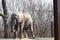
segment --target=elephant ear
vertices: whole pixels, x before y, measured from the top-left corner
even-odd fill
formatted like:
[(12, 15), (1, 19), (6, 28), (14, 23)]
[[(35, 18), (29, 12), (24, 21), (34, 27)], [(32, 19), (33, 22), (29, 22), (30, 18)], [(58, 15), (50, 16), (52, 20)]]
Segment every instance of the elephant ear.
[(11, 16), (11, 20), (12, 18), (14, 21), (16, 14), (12, 14)]
[(14, 25), (15, 27), (16, 22), (15, 18), (15, 14), (12, 14), (11, 17), (11, 23), (10, 21), (11, 26), (11, 30), (13, 30)]

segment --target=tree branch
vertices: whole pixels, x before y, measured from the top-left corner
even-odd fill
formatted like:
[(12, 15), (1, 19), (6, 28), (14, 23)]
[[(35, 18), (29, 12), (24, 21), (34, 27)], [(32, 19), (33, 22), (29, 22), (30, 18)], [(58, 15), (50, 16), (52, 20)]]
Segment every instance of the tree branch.
[(4, 15), (0, 13), (0, 15), (3, 19), (4, 17)]

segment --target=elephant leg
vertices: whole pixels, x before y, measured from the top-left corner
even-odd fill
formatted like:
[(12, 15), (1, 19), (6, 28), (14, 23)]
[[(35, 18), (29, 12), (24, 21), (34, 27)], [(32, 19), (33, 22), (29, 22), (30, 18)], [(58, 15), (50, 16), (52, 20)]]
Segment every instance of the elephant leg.
[(26, 33), (24, 29), (23, 30), (24, 38), (26, 38), (26, 34), (24, 33)]
[(14, 38), (16, 38), (16, 32), (14, 32)]
[(23, 30), (24, 38), (25, 38), (29, 37), (27, 35), (27, 30), (24, 28)]
[(33, 26), (33, 21), (31, 24), (31, 32), (33, 35), (31, 36), (35, 37), (33, 29), (34, 29)]
[(22, 39), (24, 36), (23, 29), (24, 25), (24, 21), (22, 24), (21, 31), (21, 33), (22, 37), (21, 35)]
[(28, 38), (33, 39), (33, 31), (32, 33), (31, 28), (29, 28), (27, 32)]
[(30, 38), (34, 38), (33, 35), (34, 37), (33, 30), (33, 24), (32, 23), (27, 26), (29, 27), (27, 31), (28, 33), (28, 37)]
[(22, 22), (20, 22), (18, 26), (19, 37), (21, 40), (22, 36), (21, 28), (22, 26)]
[(21, 40), (21, 25), (19, 23), (18, 28), (17, 32), (18, 30), (18, 36)]
[(28, 38), (28, 33), (26, 31), (25, 36), (26, 34), (26, 38)]
[(18, 38), (18, 32), (16, 30), (16, 38)]

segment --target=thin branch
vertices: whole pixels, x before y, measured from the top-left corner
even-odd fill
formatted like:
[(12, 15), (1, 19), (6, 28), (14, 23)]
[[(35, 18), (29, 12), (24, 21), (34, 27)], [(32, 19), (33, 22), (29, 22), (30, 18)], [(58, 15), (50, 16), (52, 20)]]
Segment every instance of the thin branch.
[(4, 17), (4, 15), (0, 13), (0, 15), (3, 19)]
[(0, 13), (0, 16), (4, 19), (5, 18), (9, 18), (4, 15)]

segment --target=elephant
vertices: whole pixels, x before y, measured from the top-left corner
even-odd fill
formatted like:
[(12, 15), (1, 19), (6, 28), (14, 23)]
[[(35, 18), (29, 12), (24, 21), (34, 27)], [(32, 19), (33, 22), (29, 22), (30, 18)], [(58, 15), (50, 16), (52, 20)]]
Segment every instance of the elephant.
[[(32, 34), (32, 39), (34, 37), (34, 32), (33, 32), (33, 20), (31, 16), (29, 13), (18, 12), (18, 13), (12, 14), (12, 16), (11, 16), (11, 32), (13, 29), (15, 29), (15, 31), (19, 30), (20, 31), (20, 35), (21, 37), (20, 38), (23, 38), (26, 35), (27, 38), (27, 34), (26, 33), (28, 33), (29, 31), (28, 31), (29, 28), (30, 32)], [(16, 26), (16, 29), (13, 27)], [(16, 32), (16, 36), (17, 36), (17, 32)], [(14, 15), (14, 18), (13, 15)], [(13, 26), (13, 25), (15, 25)], [(16, 30), (16, 29), (18, 29)]]

